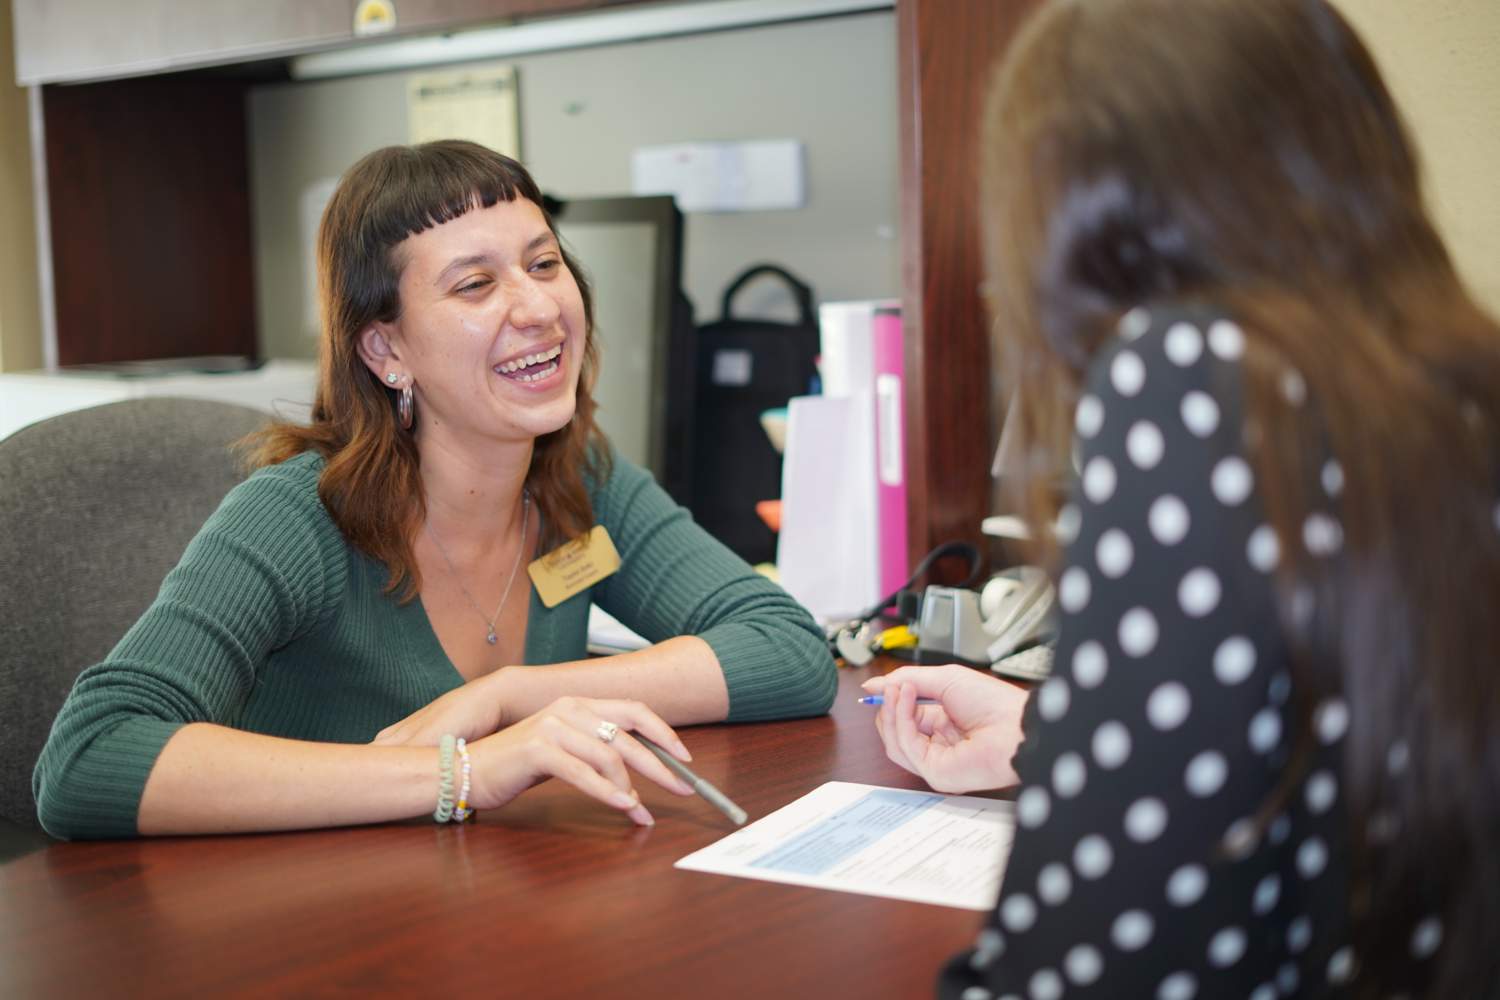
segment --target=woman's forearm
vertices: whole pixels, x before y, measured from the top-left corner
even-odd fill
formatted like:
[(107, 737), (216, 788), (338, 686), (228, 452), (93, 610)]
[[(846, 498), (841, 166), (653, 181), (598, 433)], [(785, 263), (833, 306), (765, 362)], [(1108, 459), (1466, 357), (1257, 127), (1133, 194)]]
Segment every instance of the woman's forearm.
[(177, 731), (161, 750), (142, 793), (137, 820), (140, 835), (252, 832), (342, 826), (404, 819), (432, 812), (436, 805), (439, 785), (438, 751), (433, 747), (383, 746), (315, 743), (264, 736), (207, 724), (192, 724)]
[(724, 721), (729, 711), (729, 693), (717, 656), (707, 642), (692, 635), (670, 639), (645, 649), (608, 657), (542, 666), (506, 667), (491, 677), (503, 725), (511, 725), (564, 695), (637, 700), (646, 704), (672, 726)]

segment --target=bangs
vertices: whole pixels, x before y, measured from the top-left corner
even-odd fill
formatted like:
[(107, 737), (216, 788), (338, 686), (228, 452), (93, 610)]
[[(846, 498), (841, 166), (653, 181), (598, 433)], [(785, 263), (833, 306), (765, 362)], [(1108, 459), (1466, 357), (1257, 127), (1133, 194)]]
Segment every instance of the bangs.
[(524, 198), (542, 207), (542, 197), (534, 182), (521, 165), (510, 158), (474, 144), (444, 140), (411, 147), (393, 148), (372, 179), (373, 196), (369, 211), (363, 213), (363, 243), (367, 251), (389, 250), (408, 238), (458, 217), (471, 210)]

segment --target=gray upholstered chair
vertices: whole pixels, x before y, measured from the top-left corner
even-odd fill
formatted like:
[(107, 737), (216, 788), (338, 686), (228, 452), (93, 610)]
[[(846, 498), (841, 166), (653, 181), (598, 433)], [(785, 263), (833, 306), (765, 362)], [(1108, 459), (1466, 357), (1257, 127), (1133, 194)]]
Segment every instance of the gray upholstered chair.
[(242, 474), (227, 445), (267, 422), (267, 413), (238, 405), (191, 399), (149, 398), (113, 403), (65, 414), (31, 425), (0, 441), (0, 817), (33, 830), (37, 826), (30, 774), (58, 710), (81, 670), (103, 658), (155, 596), (161, 582), (203, 522)]

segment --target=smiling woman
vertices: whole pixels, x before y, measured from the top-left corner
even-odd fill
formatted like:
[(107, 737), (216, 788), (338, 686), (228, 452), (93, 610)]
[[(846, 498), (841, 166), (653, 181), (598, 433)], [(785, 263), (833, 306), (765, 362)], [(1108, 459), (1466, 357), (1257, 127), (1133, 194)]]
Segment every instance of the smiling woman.
[[(653, 821), (632, 786), (629, 768), (679, 794), (690, 790), (628, 733), (634, 729), (688, 759), (670, 725), (816, 714), (828, 710), (837, 682), (819, 629), (805, 611), (703, 532), (644, 472), (615, 455), (594, 421), (597, 360), (588, 282), (557, 236), (535, 183), (519, 163), (468, 142), (442, 142), (377, 150), (347, 171), (325, 213), (318, 240), (323, 335), (318, 392), (310, 426), (273, 425), (250, 442), (258, 471), (226, 498), (164, 583), (158, 599), (104, 662), (84, 671), (58, 718), (33, 778), (41, 822), (52, 834), (73, 837), (288, 829), (370, 822), (501, 806), (536, 782), (555, 775), (643, 824)], [(656, 644), (609, 660), (585, 660), (586, 615), (594, 602)], [(537, 588), (516, 589), (523, 561)]]

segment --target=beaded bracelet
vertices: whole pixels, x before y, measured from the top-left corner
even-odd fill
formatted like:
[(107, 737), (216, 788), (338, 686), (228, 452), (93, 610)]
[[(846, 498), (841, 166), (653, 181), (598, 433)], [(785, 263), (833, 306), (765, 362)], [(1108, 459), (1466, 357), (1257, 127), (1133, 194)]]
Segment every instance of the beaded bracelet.
[(458, 795), (458, 802), (452, 813), (452, 821), (463, 823), (474, 811), (468, 808), (468, 796), (471, 788), (470, 777), (471, 766), (469, 753), (464, 738), (460, 737), (456, 742), (456, 749), (461, 762), (461, 785)]
[(436, 823), (447, 823), (453, 814), (454, 806), (454, 761), (455, 739), (450, 733), (441, 737), (439, 749), (440, 782), (437, 806), (432, 817)]

